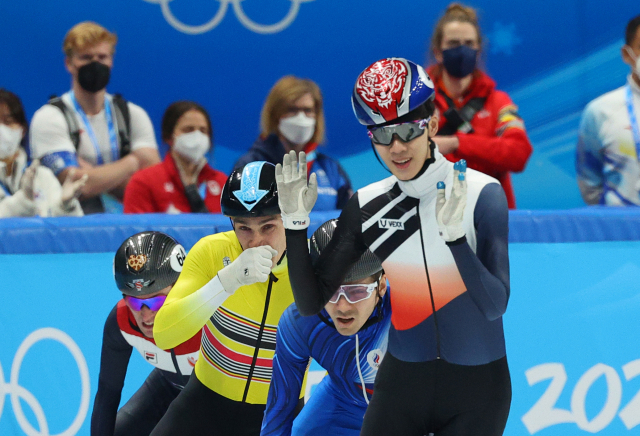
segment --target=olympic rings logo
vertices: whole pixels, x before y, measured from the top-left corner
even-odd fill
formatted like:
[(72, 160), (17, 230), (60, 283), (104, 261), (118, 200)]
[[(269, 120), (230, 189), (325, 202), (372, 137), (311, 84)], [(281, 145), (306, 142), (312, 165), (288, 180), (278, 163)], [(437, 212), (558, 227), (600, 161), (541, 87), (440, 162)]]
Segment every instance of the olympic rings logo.
[[(22, 342), (17, 351), (12, 364), (9, 384), (5, 382), (4, 373), (0, 364), (0, 417), (4, 407), (5, 397), (9, 394), (14, 414), (22, 430), (29, 436), (74, 436), (83, 424), (89, 408), (90, 394), (89, 370), (85, 359), (80, 349), (70, 336), (60, 330), (53, 328), (43, 328), (33, 332)], [(50, 435), (47, 421), (43, 410), (40, 404), (30, 391), (19, 385), (19, 373), (25, 355), (34, 344), (45, 339), (57, 341), (66, 347), (75, 360), (79, 370), (82, 388), (80, 405), (76, 417), (70, 426), (64, 431), (56, 435)], [(30, 406), (36, 418), (40, 431), (33, 428), (25, 416), (20, 399)]]
[(294, 21), (297, 16), (301, 3), (311, 2), (315, 0), (289, 0), (291, 3), (289, 10), (285, 17), (278, 22), (273, 24), (260, 24), (255, 22), (246, 15), (241, 5), (242, 0), (217, 0), (220, 4), (218, 11), (210, 21), (201, 25), (194, 26), (185, 24), (175, 17), (170, 8), (169, 3), (174, 0), (143, 0), (149, 3), (160, 4), (163, 15), (168, 23), (177, 30), (184, 33), (193, 35), (208, 32), (217, 26), (225, 16), (230, 2), (232, 3), (234, 11), (242, 25), (251, 31), (262, 34), (270, 34), (280, 32), (286, 28)]

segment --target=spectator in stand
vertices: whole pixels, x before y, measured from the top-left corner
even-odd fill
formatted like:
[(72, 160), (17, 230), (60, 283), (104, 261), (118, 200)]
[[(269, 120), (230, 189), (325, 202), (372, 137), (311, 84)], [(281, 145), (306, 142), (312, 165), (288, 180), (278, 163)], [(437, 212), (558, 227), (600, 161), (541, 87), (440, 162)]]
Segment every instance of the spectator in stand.
[(509, 172), (522, 172), (533, 150), (527, 136), (523, 121), (518, 114), (517, 107), (506, 93), (497, 90), (495, 82), (476, 66), (482, 50), (482, 37), (475, 9), (452, 2), (437, 23), (431, 41), (431, 54), (437, 63), (428, 68), (427, 72), (434, 82), (436, 93), (435, 103), (439, 118), (439, 130), (434, 139), (440, 152), (449, 160), (455, 162), (465, 158), (469, 167), (498, 179), (505, 191), (510, 209), (515, 209), (516, 203)]
[(628, 22), (625, 34), (625, 43), (621, 50), (622, 60), (629, 65), (631, 71), (624, 86), (603, 95), (589, 103), (585, 109), (581, 120), (578, 137), (576, 167), (579, 187), (584, 201), (588, 204), (601, 204), (613, 206), (627, 206), (640, 205), (640, 128), (638, 122), (640, 118), (640, 14)]
[(146, 112), (140, 107), (125, 100), (121, 96), (108, 94), (105, 89), (110, 78), (117, 37), (98, 24), (91, 22), (82, 22), (70, 29), (64, 40), (65, 66), (72, 79), (71, 90), (59, 98), (55, 98), (35, 112), (31, 125), (31, 144), (34, 157), (39, 158), (44, 166), (50, 168), (62, 183), (75, 167), (74, 180), (89, 175), (80, 198), (84, 214), (105, 212), (102, 195), (108, 193), (121, 200), (126, 185), (132, 175), (139, 170), (160, 162), (153, 126)]
[(303, 79), (293, 76), (285, 76), (276, 82), (268, 95), (261, 114), (261, 134), (248, 152), (239, 158), (235, 165), (236, 169), (244, 167), (248, 163), (256, 161), (266, 161), (275, 164), (282, 163), (284, 154), (292, 150), (296, 152), (305, 151), (307, 158), (308, 174), (316, 172), (318, 184), (318, 198), (314, 211), (342, 209), (353, 193), (349, 177), (337, 161), (318, 151), (318, 146), (324, 141), (325, 125), (322, 94), (317, 84), (309, 79)]
[(18, 96), (4, 89), (0, 90), (0, 217), (33, 216), (82, 216), (83, 213), (77, 198), (86, 180), (86, 175), (74, 181), (74, 175), (71, 171), (67, 176), (62, 187), (54, 175), (48, 168), (40, 166), (37, 160), (28, 165), (28, 157), (24, 147), (28, 128), (28, 124), (22, 104)]
[(162, 163), (138, 172), (131, 179), (124, 195), (124, 213), (209, 213), (220, 213), (220, 199), (222, 188), (228, 178), (225, 174), (212, 168), (207, 162), (205, 156), (212, 146), (213, 140), (213, 130), (209, 115), (200, 104), (190, 101), (178, 101), (170, 105), (165, 111), (161, 125), (162, 139), (171, 147)]

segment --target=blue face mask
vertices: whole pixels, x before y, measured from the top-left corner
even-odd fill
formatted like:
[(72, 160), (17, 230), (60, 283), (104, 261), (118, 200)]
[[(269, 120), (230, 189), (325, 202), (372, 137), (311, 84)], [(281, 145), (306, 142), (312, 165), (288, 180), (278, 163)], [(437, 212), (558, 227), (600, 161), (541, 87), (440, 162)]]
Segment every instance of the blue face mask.
[(470, 74), (475, 70), (478, 50), (477, 50), (465, 45), (460, 45), (460, 46), (442, 51), (444, 67), (448, 74), (456, 78), (463, 78)]

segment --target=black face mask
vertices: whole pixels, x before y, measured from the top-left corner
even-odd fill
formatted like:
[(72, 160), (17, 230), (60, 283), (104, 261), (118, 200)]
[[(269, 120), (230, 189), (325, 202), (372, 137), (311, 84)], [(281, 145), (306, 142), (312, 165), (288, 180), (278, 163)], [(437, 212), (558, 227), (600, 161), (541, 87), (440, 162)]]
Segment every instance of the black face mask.
[(444, 67), (448, 74), (456, 78), (462, 78), (467, 76), (473, 72), (476, 67), (478, 50), (477, 50), (465, 45), (460, 45), (460, 46), (442, 51), (443, 61)]
[(83, 89), (89, 92), (95, 93), (105, 88), (109, 82), (110, 76), (110, 67), (97, 61), (94, 61), (83, 66), (78, 69), (78, 82)]

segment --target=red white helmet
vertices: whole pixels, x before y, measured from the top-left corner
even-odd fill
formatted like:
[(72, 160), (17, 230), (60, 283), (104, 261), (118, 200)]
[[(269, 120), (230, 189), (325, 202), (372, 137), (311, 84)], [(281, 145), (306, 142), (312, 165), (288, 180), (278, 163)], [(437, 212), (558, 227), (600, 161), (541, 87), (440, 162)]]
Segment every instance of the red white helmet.
[(360, 123), (369, 126), (380, 125), (405, 115), (428, 101), (433, 99), (435, 95), (433, 82), (421, 66), (404, 58), (387, 58), (378, 61), (366, 68), (359, 76), (354, 87), (351, 100), (354, 112)]

